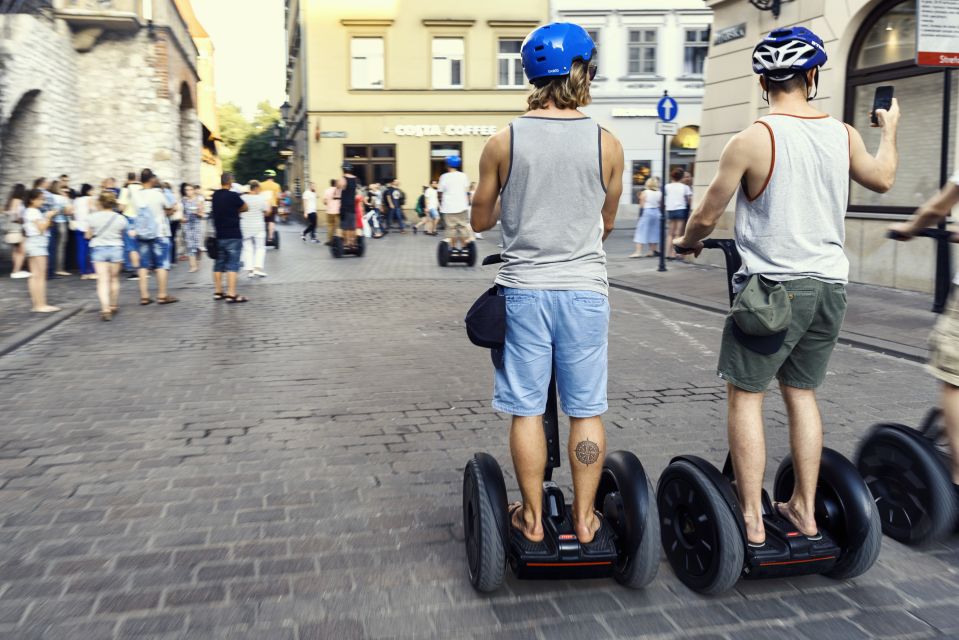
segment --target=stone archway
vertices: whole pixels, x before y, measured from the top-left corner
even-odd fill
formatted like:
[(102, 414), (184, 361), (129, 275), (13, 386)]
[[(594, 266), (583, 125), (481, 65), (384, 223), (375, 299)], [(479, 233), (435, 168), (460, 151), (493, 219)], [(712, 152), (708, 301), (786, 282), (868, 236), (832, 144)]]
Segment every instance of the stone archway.
[(188, 83), (182, 82), (180, 86), (178, 141), (179, 154), (177, 160), (179, 167), (179, 180), (193, 184), (199, 183), (199, 167), (201, 159), (201, 134), (196, 105)]
[(32, 90), (22, 95), (5, 123), (0, 126), (0, 197), (5, 198), (10, 188), (18, 182), (30, 186), (33, 180), (41, 175), (44, 156), (44, 138), (37, 134), (40, 130), (41, 110), (40, 90)]

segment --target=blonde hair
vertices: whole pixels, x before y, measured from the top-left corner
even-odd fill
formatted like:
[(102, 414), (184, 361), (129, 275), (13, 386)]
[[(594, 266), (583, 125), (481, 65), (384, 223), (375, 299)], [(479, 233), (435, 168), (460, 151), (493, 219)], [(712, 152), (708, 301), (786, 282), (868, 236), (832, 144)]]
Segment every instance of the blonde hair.
[(117, 202), (117, 198), (113, 191), (104, 189), (99, 195), (97, 201), (102, 210), (108, 211), (115, 209)]
[(660, 183), (659, 179), (655, 177), (651, 177), (646, 181), (645, 185), (646, 189), (654, 191), (658, 191), (660, 187)]
[(528, 111), (547, 108), (550, 103), (558, 109), (574, 109), (591, 104), (590, 87), (587, 63), (578, 60), (573, 62), (571, 69), (571, 73), (565, 76), (550, 78), (545, 84), (535, 87), (528, 97)]

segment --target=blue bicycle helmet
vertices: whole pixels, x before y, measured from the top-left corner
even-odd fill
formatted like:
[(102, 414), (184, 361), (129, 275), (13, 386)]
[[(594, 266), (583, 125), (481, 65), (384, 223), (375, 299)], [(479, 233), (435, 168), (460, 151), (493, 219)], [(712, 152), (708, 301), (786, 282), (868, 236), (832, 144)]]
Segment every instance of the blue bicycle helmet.
[(446, 158), (446, 165), (451, 168), (460, 169), (462, 166), (462, 160), (460, 156), (455, 155), (451, 155)]
[(556, 22), (537, 28), (526, 37), (521, 48), (522, 63), (525, 74), (530, 83), (543, 79), (569, 75), (574, 61), (579, 60), (587, 63), (594, 58), (596, 52), (595, 43), (584, 28), (574, 23)]
[(791, 27), (772, 31), (754, 48), (752, 56), (752, 65), (754, 73), (764, 75), (774, 81), (782, 82), (790, 79), (799, 73), (823, 66), (828, 60), (822, 39), (811, 31), (803, 27)]

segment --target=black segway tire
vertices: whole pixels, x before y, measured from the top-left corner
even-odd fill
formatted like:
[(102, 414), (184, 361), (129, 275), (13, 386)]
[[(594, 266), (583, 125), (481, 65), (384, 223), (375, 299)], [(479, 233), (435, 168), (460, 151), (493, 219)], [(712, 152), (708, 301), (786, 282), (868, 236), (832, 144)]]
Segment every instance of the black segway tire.
[(689, 588), (703, 594), (720, 594), (732, 588), (740, 578), (744, 566), (745, 544), (733, 513), (719, 491), (707, 475), (687, 460), (676, 460), (669, 465), (659, 479), (657, 497), (663, 550), (677, 577)]
[(278, 229), (274, 229), (274, 250), (279, 250), (280, 248), (280, 235)]
[(342, 258), (344, 254), (344, 250), (343, 239), (338, 236), (334, 236), (330, 248), (332, 256), (337, 259)]
[[(865, 573), (875, 562), (881, 550), (882, 528), (878, 511), (872, 495), (853, 464), (837, 451), (823, 447), (816, 496), (816, 521), (818, 526), (826, 530), (839, 546), (842, 552), (836, 565), (824, 575), (837, 580), (851, 579)], [(787, 502), (791, 497), (795, 480), (791, 454), (787, 455), (779, 466), (774, 483), (774, 500), (781, 502)]]
[(438, 260), (439, 266), (444, 267), (448, 266), (451, 253), (451, 248), (449, 243), (445, 241), (440, 241), (438, 248)]
[(947, 469), (937, 458), (938, 452), (921, 442), (922, 435), (909, 433), (905, 426), (880, 424), (873, 427), (861, 443), (856, 455), (856, 467), (866, 483), (875, 501), (884, 534), (904, 544), (916, 546), (926, 545), (942, 540), (951, 533), (959, 518), (959, 505)]
[(467, 244), (466, 250), (467, 252), (467, 260), (466, 262), (469, 267), (475, 266), (477, 259), (477, 249), (475, 241), (472, 241)]
[[(491, 504), (487, 490), (486, 484), (493, 480), (484, 477), (483, 469), (474, 456), (467, 465), (464, 472), (463, 493), (464, 535), (467, 554), (467, 563), (470, 581), (476, 590), (486, 593), (495, 591), (501, 586), (504, 579), (506, 567), (506, 551), (494, 512), (495, 506)], [(505, 512), (505, 504), (500, 506)]]
[(358, 257), (363, 257), (365, 250), (365, 238), (362, 236), (358, 236), (356, 239), (356, 250), (355, 255)]

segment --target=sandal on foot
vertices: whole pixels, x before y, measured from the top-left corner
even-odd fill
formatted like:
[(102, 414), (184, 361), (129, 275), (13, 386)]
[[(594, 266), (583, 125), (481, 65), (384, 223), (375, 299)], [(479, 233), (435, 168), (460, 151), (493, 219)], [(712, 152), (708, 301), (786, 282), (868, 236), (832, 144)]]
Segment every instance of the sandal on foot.
[(508, 511), (510, 527), (510, 537), (515, 544), (525, 551), (529, 552), (542, 551), (545, 547), (544, 540), (534, 541), (528, 538), (520, 527), (516, 526), (515, 517), (517, 512), (521, 511), (523, 506), (521, 502), (514, 502), (508, 506)]
[(143, 306), (151, 304), (155, 301), (154, 300), (150, 298), (141, 298), (140, 301), (140, 305)]
[(773, 508), (777, 515), (783, 518), (808, 540), (814, 542), (822, 540), (822, 533), (818, 529), (814, 534), (810, 535), (804, 534), (789, 516), (791, 512), (786, 507), (788, 503), (777, 502), (773, 502)]
[(213, 298), (213, 299), (217, 301), (219, 300), (223, 300), (227, 297), (222, 293), (214, 293)]
[(249, 298), (242, 296), (225, 296), (224, 299), (229, 303), (244, 303), (249, 301)]
[(102, 321), (110, 321), (112, 318), (112, 313), (109, 311), (101, 311), (100, 313), (100, 317)]
[(600, 552), (615, 552), (615, 547), (613, 543), (611, 528), (606, 524), (605, 519), (599, 511), (594, 511), (595, 516), (599, 523), (599, 526), (595, 532), (593, 538), (588, 542), (580, 542), (580, 544), (586, 551), (595, 553)]
[(162, 298), (158, 298), (157, 302), (159, 305), (163, 305), (175, 303), (179, 301), (178, 298), (171, 296), (167, 296)]

